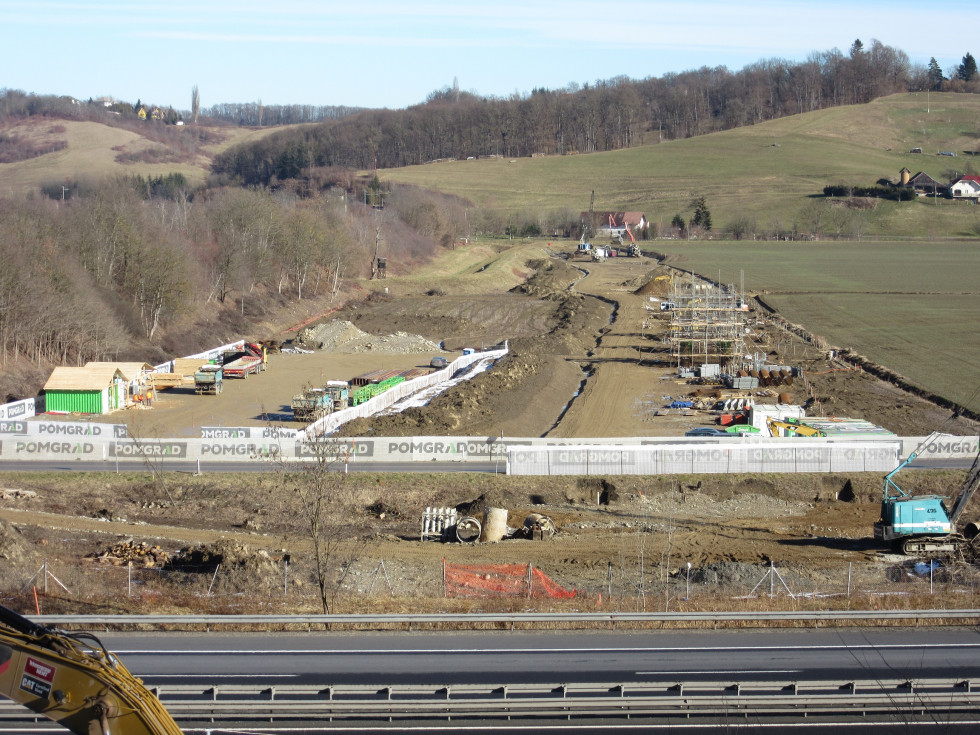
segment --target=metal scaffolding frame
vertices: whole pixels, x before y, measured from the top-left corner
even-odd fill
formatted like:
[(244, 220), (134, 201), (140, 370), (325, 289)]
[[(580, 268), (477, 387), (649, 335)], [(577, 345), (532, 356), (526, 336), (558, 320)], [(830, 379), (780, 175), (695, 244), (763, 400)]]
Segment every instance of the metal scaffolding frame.
[(674, 280), (670, 300), (673, 304), (671, 321), (667, 338), (674, 363), (678, 368), (687, 367), (692, 368), (702, 364), (720, 364), (724, 372), (735, 373), (741, 367), (745, 352), (745, 303), (739, 291), (732, 285), (725, 286), (696, 278), (692, 273), (691, 278)]

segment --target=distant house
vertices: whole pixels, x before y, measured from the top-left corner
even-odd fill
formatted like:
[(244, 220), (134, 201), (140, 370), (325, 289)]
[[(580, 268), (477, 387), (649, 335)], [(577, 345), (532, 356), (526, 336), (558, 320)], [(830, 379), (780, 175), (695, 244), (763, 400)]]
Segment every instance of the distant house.
[(934, 196), (946, 193), (948, 189), (947, 185), (940, 183), (924, 172), (919, 172), (908, 178), (907, 185), (911, 187), (921, 196), (929, 195)]
[[(597, 237), (603, 237), (618, 238), (625, 235), (626, 224), (636, 238), (643, 237), (649, 223), (643, 212), (620, 212), (598, 211), (592, 213), (593, 222)], [(581, 212), (580, 217), (580, 224), (583, 231), (589, 220), (589, 212)]]
[(126, 407), (127, 381), (118, 368), (111, 366), (55, 367), (44, 387), (47, 413), (57, 413), (105, 414)]
[(963, 175), (958, 178), (950, 185), (949, 189), (951, 196), (955, 199), (967, 199), (980, 200), (980, 176), (972, 175)]

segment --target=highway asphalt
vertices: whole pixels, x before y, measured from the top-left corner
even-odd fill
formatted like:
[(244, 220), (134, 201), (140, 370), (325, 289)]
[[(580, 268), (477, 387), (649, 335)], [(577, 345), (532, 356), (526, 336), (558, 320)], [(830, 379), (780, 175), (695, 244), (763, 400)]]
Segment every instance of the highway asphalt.
[(435, 632), (404, 634), (264, 633), (157, 634), (149, 633), (116, 633), (102, 635), (103, 642), (149, 685), (201, 683), (202, 687), (223, 683), (304, 684), (431, 684), (435, 685), (478, 684), (718, 681), (782, 681), (920, 678), (980, 678), (980, 632), (970, 628), (948, 629), (862, 629), (588, 633), (579, 631), (541, 632)]

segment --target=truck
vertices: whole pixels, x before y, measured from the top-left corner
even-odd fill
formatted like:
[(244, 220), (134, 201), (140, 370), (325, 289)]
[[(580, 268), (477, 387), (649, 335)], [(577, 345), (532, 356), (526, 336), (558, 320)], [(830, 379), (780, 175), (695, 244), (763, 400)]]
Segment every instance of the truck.
[(310, 422), (315, 421), (333, 412), (348, 407), (350, 397), (349, 384), (345, 381), (328, 381), (326, 385), (322, 387), (309, 388), (291, 398), (291, 406), (295, 420)]
[(0, 604), (0, 694), (44, 717), (58, 723), (68, 731), (80, 735), (123, 733), (127, 735), (181, 735), (181, 730), (157, 698), (93, 634), (81, 632), (72, 633), (35, 623)]
[(324, 388), (308, 388), (301, 393), (293, 396), (291, 403), (292, 412), (295, 420), (309, 422), (315, 421), (333, 411), (333, 401), (329, 393)]
[(194, 373), (195, 393), (199, 395), (209, 394), (212, 395), (217, 395), (221, 393), (223, 388), (223, 370), (222, 366), (211, 364), (204, 364)]
[[(965, 508), (980, 484), (980, 451), (975, 459), (962, 485), (951, 500), (951, 507), (946, 505), (946, 499), (938, 494), (913, 495), (898, 485), (895, 479), (896, 475), (915, 460), (919, 451), (918, 447), (894, 470), (884, 477), (880, 518), (874, 525), (874, 539), (889, 543), (896, 551), (909, 555), (942, 552), (954, 552), (975, 540), (980, 533), (980, 527), (975, 523), (969, 523), (959, 530), (958, 523)], [(940, 434), (934, 433), (919, 446), (927, 446)]]
[(242, 349), (237, 351), (223, 353), (223, 372), (225, 378), (239, 378), (246, 379), (248, 375), (261, 373), (265, 368), (267, 357), (265, 348), (257, 343), (244, 343)]

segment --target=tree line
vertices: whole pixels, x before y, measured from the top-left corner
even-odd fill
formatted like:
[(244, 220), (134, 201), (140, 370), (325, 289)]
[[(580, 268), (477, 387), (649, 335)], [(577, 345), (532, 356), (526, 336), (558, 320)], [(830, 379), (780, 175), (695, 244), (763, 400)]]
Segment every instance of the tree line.
[(72, 189), (72, 195), (62, 200), (62, 188), (47, 197), (0, 200), (0, 366), (27, 360), (38, 366), (121, 359), (162, 360), (250, 332), (250, 322), (269, 308), (305, 299), (329, 297), (344, 288), (346, 278), (368, 275), (376, 252), (387, 258), (391, 270), (428, 258), (463, 218), (458, 202), (430, 198), (415, 188), (389, 192), (391, 206), (379, 211), (351, 197), (332, 195), (304, 198), (282, 191), (219, 188), (191, 191), (180, 174), (156, 177), (125, 177)]
[[(250, 185), (264, 185), (295, 178), (316, 167), (391, 168), (443, 159), (495, 156), (515, 157), (549, 154), (588, 153), (626, 148), (655, 140), (685, 138), (833, 106), (863, 103), (888, 94), (936, 88), (937, 81), (926, 66), (912, 64), (905, 53), (874, 40), (866, 46), (857, 39), (846, 55), (837, 49), (812, 53), (803, 63), (777, 59), (762, 60), (734, 73), (724, 67), (708, 67), (636, 81), (623, 77), (557, 90), (535, 89), (529, 94), (505, 98), (479, 97), (450, 87), (431, 93), (424, 104), (401, 110), (367, 110), (302, 130), (289, 130), (225, 152), (216, 159), (213, 169), (218, 176)], [(940, 73), (939, 87), (966, 91), (980, 89), (975, 69), (950, 80)]]

